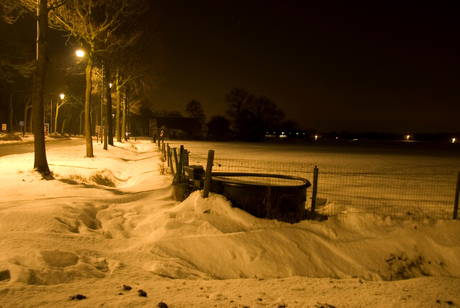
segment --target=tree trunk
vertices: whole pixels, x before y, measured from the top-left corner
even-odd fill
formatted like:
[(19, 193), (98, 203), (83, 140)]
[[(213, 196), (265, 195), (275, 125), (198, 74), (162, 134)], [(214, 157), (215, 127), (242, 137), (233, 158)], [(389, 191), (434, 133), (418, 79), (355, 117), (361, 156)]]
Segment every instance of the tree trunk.
[(24, 124), (25, 122), (24, 127), (25, 131), (30, 131), (27, 129), (28, 123), (28, 119), (29, 121), (28, 115), (28, 111), (32, 106), (29, 105), (30, 100), (27, 100), (24, 110)]
[(84, 112), (85, 111), (82, 111), (79, 116), (79, 135), (83, 135), (82, 129), (83, 119), (82, 121), (82, 116)]
[(13, 90), (10, 95), (9, 104), (9, 118), (7, 130), (8, 133), (12, 133), (13, 131), (13, 116), (14, 112), (13, 105), (13, 98), (15, 91)]
[(119, 81), (119, 72), (117, 69), (116, 80), (116, 86), (117, 106), (116, 123), (117, 142), (122, 142), (121, 137), (121, 116), (120, 118), (121, 112), (121, 93)]
[(62, 124), (61, 131), (61, 136), (64, 136), (65, 134), (64, 128), (65, 130), (65, 125), (67, 118), (65, 118)]
[(86, 150), (86, 157), (93, 157), (93, 147), (91, 127), (91, 93), (92, 85), (91, 74), (93, 65), (93, 61), (92, 57), (93, 55), (92, 50), (89, 56), (86, 68), (86, 80), (85, 103), (85, 128)]
[(57, 126), (58, 116), (59, 106), (60, 108), (59, 103), (58, 101), (56, 104), (55, 120), (54, 127), (54, 132), (55, 136), (57, 132)]
[(48, 61), (47, 56), (47, 41), (48, 21), (47, 0), (39, 0), (37, 11), (37, 15), (38, 19), (37, 24), (37, 63), (34, 77), (33, 98), (33, 115), (34, 149), (34, 170), (45, 175), (49, 175), (50, 173), (49, 167), (47, 162), (45, 145), (44, 126), (44, 107), (43, 103), (45, 79)]
[(122, 130), (122, 135), (125, 141), (126, 140), (127, 140), (126, 120), (127, 112), (127, 108), (126, 95), (125, 98), (123, 106), (123, 113)]
[(111, 89), (109, 85), (109, 81), (108, 79), (110, 75), (110, 68), (106, 66), (105, 65), (105, 70), (104, 74), (105, 78), (105, 92), (107, 108), (106, 118), (107, 128), (107, 139), (108, 137), (107, 143), (113, 146), (114, 145), (113, 138), (113, 127), (112, 108)]

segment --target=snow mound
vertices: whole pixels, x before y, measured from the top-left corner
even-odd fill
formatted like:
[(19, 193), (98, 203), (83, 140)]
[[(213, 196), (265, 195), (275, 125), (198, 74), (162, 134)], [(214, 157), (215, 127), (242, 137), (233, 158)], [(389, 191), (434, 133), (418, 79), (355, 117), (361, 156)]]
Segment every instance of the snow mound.
[(28, 284), (43, 285), (50, 285), (71, 282), (78, 279), (87, 278), (103, 278), (115, 268), (120, 266), (119, 262), (107, 260), (103, 258), (92, 258), (85, 256), (80, 256), (73, 252), (57, 250), (42, 250), (16, 256), (5, 262), (0, 263), (0, 276), (7, 277), (11, 283), (20, 282)]
[[(128, 249), (138, 251), (138, 256), (148, 261), (143, 264), (144, 269), (158, 275), (171, 278), (216, 278), (220, 279), (282, 277), (298, 276), (317, 277), (349, 278), (358, 277), (370, 280), (390, 280), (431, 275), (459, 275), (458, 268), (454, 263), (460, 261), (460, 253), (455, 257), (453, 250), (459, 252), (458, 236), (449, 239), (447, 243), (441, 244), (429, 239), (435, 235), (433, 222), (404, 222), (373, 214), (363, 213), (352, 213), (335, 217), (323, 222), (305, 221), (295, 224), (257, 218), (237, 208), (233, 208), (230, 202), (220, 195), (212, 194), (206, 199), (202, 198), (201, 192), (194, 192), (182, 203), (159, 203), (155, 206), (131, 207), (125, 204), (105, 209), (97, 214), (103, 230), (113, 238), (124, 238), (136, 243)], [(452, 231), (456, 228), (454, 220), (452, 224)], [(438, 251), (449, 252), (447, 256)], [(445, 236), (438, 233), (439, 238)]]

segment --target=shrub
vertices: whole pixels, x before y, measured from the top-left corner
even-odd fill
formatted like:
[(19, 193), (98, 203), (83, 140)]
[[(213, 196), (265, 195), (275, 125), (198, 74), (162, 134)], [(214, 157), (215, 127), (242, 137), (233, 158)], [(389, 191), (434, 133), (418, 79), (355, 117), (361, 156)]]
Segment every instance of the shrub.
[(111, 187), (115, 187), (115, 183), (109, 178), (102, 173), (103, 172), (98, 171), (98, 172), (92, 174), (89, 178), (92, 182), (97, 183), (95, 184)]

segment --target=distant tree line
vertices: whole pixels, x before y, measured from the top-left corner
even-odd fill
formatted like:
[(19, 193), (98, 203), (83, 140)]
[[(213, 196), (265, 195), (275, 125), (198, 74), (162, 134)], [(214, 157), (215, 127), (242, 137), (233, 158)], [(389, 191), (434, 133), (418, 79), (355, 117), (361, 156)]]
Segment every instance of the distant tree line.
[[(207, 125), (209, 133), (209, 139), (221, 141), (232, 140), (257, 141), (263, 140), (267, 131), (280, 130), (289, 130), (298, 129), (298, 124), (291, 120), (285, 120), (285, 113), (275, 103), (265, 96), (256, 96), (241, 88), (236, 87), (224, 96), (224, 102), (227, 107), (225, 115), (213, 115), (208, 122), (201, 103), (193, 98), (186, 104), (185, 111), (188, 117), (196, 118), (203, 125)], [(146, 125), (148, 116), (159, 117), (182, 117), (183, 115), (177, 111), (170, 111), (162, 110), (148, 111), (144, 110), (142, 113), (143, 120), (139, 119)]]

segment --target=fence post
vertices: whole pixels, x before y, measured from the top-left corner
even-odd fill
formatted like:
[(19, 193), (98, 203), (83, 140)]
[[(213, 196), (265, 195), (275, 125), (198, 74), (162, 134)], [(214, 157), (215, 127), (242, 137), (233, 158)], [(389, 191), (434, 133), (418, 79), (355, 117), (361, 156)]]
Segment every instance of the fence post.
[(170, 147), (168, 143), (168, 164), (170, 168), (172, 176), (173, 175), (175, 174), (174, 169), (173, 161), (172, 156), (172, 152)]
[(460, 188), (460, 172), (458, 172), (457, 182), (456, 189), (455, 200), (454, 204), (453, 219), (456, 220), (458, 216), (457, 217), (458, 213), (459, 198)]
[(186, 166), (189, 166), (189, 153), (185, 148), (184, 151), (184, 156), (185, 154), (184, 164), (182, 165)]
[(168, 143), (166, 146), (167, 162), (168, 167), (171, 167), (170, 158), (171, 156), (170, 147)]
[(212, 174), (212, 170), (214, 155), (214, 150), (209, 150), (208, 153), (207, 164), (206, 168), (204, 186), (202, 198), (207, 198), (209, 195), (211, 183)]
[(318, 175), (318, 169), (315, 165), (313, 177), (312, 196), (311, 206), (312, 218), (314, 218), (315, 217), (316, 209), (315, 210), (316, 204), (317, 189)]
[(176, 173), (179, 171), (178, 165), (179, 165), (178, 159), (177, 152), (176, 148), (173, 148), (174, 162), (175, 167)]
[(182, 145), (181, 148), (181, 149), (179, 157), (179, 164), (177, 172), (178, 172), (180, 176), (183, 175), (183, 169), (185, 158), (184, 153), (184, 149)]

